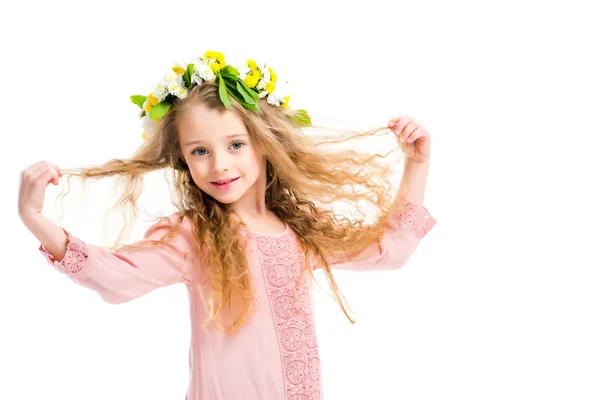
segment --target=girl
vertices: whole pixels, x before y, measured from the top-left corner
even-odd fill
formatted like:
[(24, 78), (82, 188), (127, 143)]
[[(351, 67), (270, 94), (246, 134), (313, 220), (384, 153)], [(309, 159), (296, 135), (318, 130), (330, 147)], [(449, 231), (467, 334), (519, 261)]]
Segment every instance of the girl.
[[(141, 107), (145, 127), (143, 144), (130, 160), (113, 159), (100, 166), (62, 171), (58, 166), (42, 161), (22, 171), (18, 212), (25, 225), (40, 240), (40, 251), (50, 264), (76, 282), (97, 292), (107, 302), (117, 304), (135, 299), (159, 287), (184, 282), (189, 292), (192, 332), (189, 360), (190, 377), (186, 400), (230, 400), (321, 399), (322, 386), (319, 364), (319, 349), (314, 327), (312, 295), (313, 270), (322, 268), (344, 314), (354, 323), (347, 313), (330, 268), (365, 271), (401, 268), (436, 221), (422, 204), (429, 165), (430, 134), (411, 117), (392, 117), (387, 126), (339, 139), (362, 138), (390, 129), (396, 136), (405, 158), (403, 178), (394, 199), (388, 192), (390, 185), (386, 178), (391, 169), (377, 162), (382, 155), (319, 148), (336, 140), (306, 136), (304, 130), (313, 126), (307, 112), (288, 108), (289, 96), (271, 67), (250, 61), (239, 69), (225, 63), (222, 53), (209, 52), (185, 65), (175, 65), (149, 96), (132, 96), (132, 101)], [(116, 175), (126, 180), (120, 203), (135, 207), (141, 192), (144, 173), (166, 168), (173, 172), (176, 212), (154, 223), (139, 242), (108, 251), (90, 244), (42, 216), (45, 187), (50, 183), (57, 185), (63, 174), (95, 179)], [(380, 213), (374, 224), (366, 224), (365, 218), (353, 221), (327, 208), (335, 201), (349, 200), (357, 206), (360, 199), (372, 203)]]

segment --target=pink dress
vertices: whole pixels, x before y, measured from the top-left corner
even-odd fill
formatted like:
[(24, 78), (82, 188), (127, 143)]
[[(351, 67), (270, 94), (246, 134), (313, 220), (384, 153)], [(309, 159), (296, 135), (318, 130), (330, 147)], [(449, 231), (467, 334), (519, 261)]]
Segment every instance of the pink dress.
[[(118, 304), (137, 298), (157, 288), (177, 283), (185, 283), (189, 294), (192, 333), (189, 354), (189, 384), (186, 400), (322, 400), (322, 383), (319, 358), (319, 349), (314, 326), (312, 295), (312, 278), (306, 273), (301, 285), (294, 289), (305, 257), (297, 245), (295, 233), (288, 226), (279, 234), (250, 233), (248, 259), (255, 290), (260, 306), (252, 318), (234, 336), (228, 336), (209, 324), (203, 331), (200, 326), (207, 316), (198, 288), (202, 287), (191, 268), (198, 260), (190, 255), (194, 244), (189, 220), (185, 219), (178, 235), (161, 247), (148, 247), (110, 252), (82, 241), (65, 230), (68, 238), (67, 253), (59, 263), (40, 243), (39, 249), (49, 263), (77, 283), (95, 291), (108, 303)], [(393, 216), (382, 239), (370, 246), (378, 246), (378, 250), (349, 262), (330, 264), (331, 268), (361, 271), (389, 270), (402, 267), (436, 221), (423, 206), (404, 200), (403, 205)], [(168, 230), (168, 224), (160, 221), (147, 230), (144, 239), (159, 240)], [(168, 217), (175, 222), (178, 213)], [(227, 319), (222, 318), (223, 325), (229, 326)], [(320, 267), (311, 261), (315, 269)]]

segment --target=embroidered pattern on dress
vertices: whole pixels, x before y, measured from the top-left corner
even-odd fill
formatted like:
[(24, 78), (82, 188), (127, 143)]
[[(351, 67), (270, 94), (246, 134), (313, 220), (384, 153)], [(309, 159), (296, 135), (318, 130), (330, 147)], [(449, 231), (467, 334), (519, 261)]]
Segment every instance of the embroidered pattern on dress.
[(421, 240), (430, 229), (436, 224), (436, 220), (431, 216), (427, 209), (423, 206), (418, 205), (404, 198), (400, 198), (395, 202), (401, 206), (393, 213), (393, 220), (398, 223), (404, 226)]
[(281, 354), (284, 378), (285, 400), (320, 400), (320, 360), (308, 285), (304, 273), (296, 290), (296, 284), (304, 264), (304, 254), (299, 250), (295, 237), (291, 232), (281, 236), (261, 236), (257, 234), (252, 234), (261, 262), (269, 300), (272, 312)]
[(39, 248), (59, 270), (69, 274), (76, 274), (83, 270), (89, 259), (89, 250), (84, 242), (66, 231), (67, 237), (67, 249), (64, 258), (59, 262), (55, 259), (53, 255), (48, 252), (46, 248), (41, 244)]

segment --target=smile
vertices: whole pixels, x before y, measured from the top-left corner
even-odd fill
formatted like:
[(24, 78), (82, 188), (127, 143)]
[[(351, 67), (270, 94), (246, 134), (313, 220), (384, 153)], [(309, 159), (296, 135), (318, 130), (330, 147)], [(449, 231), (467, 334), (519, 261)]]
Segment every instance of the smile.
[(210, 183), (217, 184), (224, 184), (229, 183), (238, 179), (239, 178), (232, 178), (232, 179), (217, 181), (212, 182)]
[(230, 179), (222, 181), (211, 182), (211, 184), (215, 186), (217, 189), (222, 190), (226, 190), (230, 188), (239, 178), (238, 176), (238, 178)]

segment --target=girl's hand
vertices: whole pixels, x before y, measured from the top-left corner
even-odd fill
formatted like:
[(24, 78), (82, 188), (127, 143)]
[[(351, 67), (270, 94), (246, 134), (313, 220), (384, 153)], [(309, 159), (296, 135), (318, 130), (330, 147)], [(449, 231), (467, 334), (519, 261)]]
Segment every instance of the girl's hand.
[(50, 181), (57, 186), (60, 178), (63, 174), (59, 167), (53, 165), (46, 161), (41, 161), (27, 168), (21, 172), (21, 179), (19, 191), (18, 210), (20, 218), (24, 220), (36, 214), (40, 214), (43, 209), (45, 190)]
[(431, 137), (427, 130), (415, 120), (411, 117), (398, 115), (394, 117), (389, 121), (388, 126), (397, 137), (398, 142), (407, 159), (413, 161), (420, 163), (428, 161), (430, 156)]

